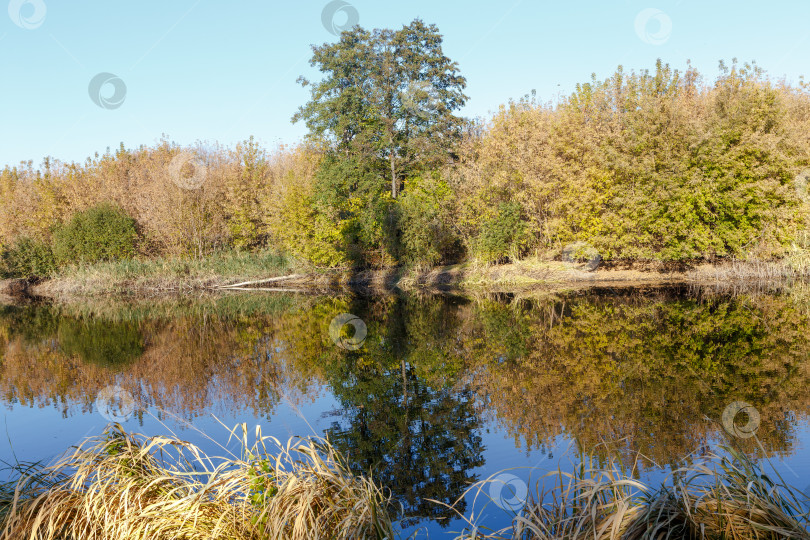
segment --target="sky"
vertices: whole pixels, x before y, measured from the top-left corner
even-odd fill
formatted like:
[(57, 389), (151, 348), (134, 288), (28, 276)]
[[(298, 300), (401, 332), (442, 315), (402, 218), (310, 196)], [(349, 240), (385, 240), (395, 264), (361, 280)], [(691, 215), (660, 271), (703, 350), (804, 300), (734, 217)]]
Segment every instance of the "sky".
[(307, 133), (303, 124), (291, 124), (291, 117), (310, 95), (295, 80), (301, 75), (316, 79), (318, 74), (308, 63), (312, 45), (336, 41), (339, 30), (354, 21), (366, 28), (398, 28), (417, 18), (437, 25), (444, 37), (444, 53), (459, 64), (461, 74), (467, 78), (469, 100), (461, 115), (486, 118), (502, 104), (536, 90), (539, 100), (554, 100), (573, 91), (577, 83), (611, 75), (619, 64), (628, 69), (652, 69), (658, 58), (680, 69), (689, 61), (710, 79), (716, 75), (719, 60), (756, 61), (772, 77), (797, 82), (800, 75), (810, 72), (810, 0), (760, 2), (677, 0), (635, 0), (560, 2), (533, 0), (478, 1), (472, 0), (416, 0), (395, 3), (388, 0), (308, 0), (290, 1), (141, 0), (137, 2), (85, 0), (0, 0), (0, 38), (0, 166), (32, 160), (36, 166), (46, 155), (65, 161), (79, 161), (123, 143), (128, 148), (154, 144), (163, 135), (183, 146), (206, 140), (230, 146), (253, 135), (266, 147), (296, 143)]

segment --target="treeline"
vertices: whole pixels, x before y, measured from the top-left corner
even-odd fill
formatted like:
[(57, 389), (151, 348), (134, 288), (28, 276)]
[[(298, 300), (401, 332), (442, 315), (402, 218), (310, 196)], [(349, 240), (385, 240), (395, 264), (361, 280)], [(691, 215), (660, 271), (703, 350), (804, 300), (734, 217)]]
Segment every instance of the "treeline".
[(783, 82), (773, 83), (754, 65), (722, 65), (714, 83), (706, 84), (699, 73), (691, 67), (682, 73), (658, 62), (654, 72), (626, 73), (620, 68), (610, 79), (580, 85), (575, 92), (555, 107), (524, 101), (504, 106), (481, 137), (475, 140), (453, 178), (458, 196), (458, 220), (462, 238), (471, 251), (489, 223), (503, 222), (511, 207), (521, 218), (512, 243), (515, 253), (552, 252), (578, 239), (592, 244), (608, 259), (678, 260), (721, 257), (778, 257), (806, 231), (808, 211), (804, 172), (810, 161), (810, 96), (807, 86), (793, 87)]
[[(8, 269), (30, 270), (49, 269), (66, 264), (139, 257), (201, 257), (223, 250), (260, 250), (272, 246), (285, 247), (283, 224), (289, 217), (288, 205), (311, 180), (318, 161), (317, 153), (306, 148), (280, 149), (270, 155), (251, 139), (233, 149), (199, 144), (192, 153), (164, 140), (155, 146), (129, 150), (123, 147), (79, 164), (46, 159), (41, 168), (35, 170), (30, 163), (0, 171), (0, 241), (4, 249), (4, 266)], [(189, 190), (182, 180), (195, 174), (195, 166), (204, 179), (198, 187)], [(179, 180), (171, 165), (178, 158), (184, 165)]]
[(770, 80), (755, 64), (720, 66), (719, 76), (708, 82), (692, 67), (680, 72), (659, 61), (653, 71), (627, 72), (621, 68), (603, 82), (593, 78), (557, 103), (539, 103), (531, 96), (505, 105), (487, 122), (462, 120), (453, 113), (465, 102), (465, 80), (442, 52), (438, 29), (417, 21), (401, 30), (345, 31), (339, 43), (315, 47), (312, 62), (325, 76), (321, 82), (302, 81), (312, 89), (312, 98), (293, 119), (307, 122), (310, 138), (296, 147), (261, 148), (252, 138), (232, 148), (200, 143), (185, 149), (164, 140), (152, 147), (121, 148), (78, 164), (47, 159), (36, 170), (31, 162), (0, 171), (0, 241), (5, 275), (46, 274), (65, 264), (132, 257), (202, 257), (219, 251), (277, 251), (314, 266), (429, 266), (466, 261), (496, 263), (527, 257), (554, 259), (572, 242), (588, 243), (606, 259), (679, 261), (730, 258), (776, 259), (805, 246), (810, 204), (806, 183), (810, 173), (810, 93), (807, 85)]

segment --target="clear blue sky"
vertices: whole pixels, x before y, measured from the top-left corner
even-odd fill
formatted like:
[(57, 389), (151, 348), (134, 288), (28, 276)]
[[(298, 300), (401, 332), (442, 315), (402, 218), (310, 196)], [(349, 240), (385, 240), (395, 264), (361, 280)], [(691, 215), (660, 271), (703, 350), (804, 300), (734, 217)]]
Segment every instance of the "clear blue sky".
[[(290, 117), (309, 94), (295, 82), (299, 74), (313, 75), (307, 63), (311, 45), (336, 40), (321, 21), (326, 0), (275, 1), (149, 0), (134, 1), (2, 0), (0, 27), (0, 123), (0, 164), (14, 164), (32, 158), (37, 165), (46, 154), (64, 160), (79, 160), (122, 142), (128, 147), (154, 143), (164, 133), (183, 146), (200, 139), (230, 145), (253, 134), (265, 145), (296, 142), (304, 135), (304, 126), (290, 124)], [(677, 0), (629, 0), (580, 2), (439, 0), (396, 2), (381, 0), (351, 0), (351, 5), (334, 16), (338, 26), (355, 10), (362, 27), (398, 27), (418, 17), (439, 27), (445, 37), (445, 54), (457, 61), (468, 82), (470, 100), (463, 114), (470, 116), (486, 115), (503, 103), (536, 89), (542, 101), (570, 91), (594, 72), (601, 78), (609, 75), (619, 63), (629, 69), (652, 68), (657, 57), (682, 69), (687, 59), (708, 76), (715, 76), (719, 59), (755, 60), (772, 76), (798, 80), (799, 75), (810, 72), (810, 2), (803, 0), (760, 2)], [(100, 72), (114, 73), (127, 87), (121, 106), (105, 110), (90, 99), (87, 84)], [(102, 87), (103, 96), (110, 97), (115, 89), (109, 84)]]

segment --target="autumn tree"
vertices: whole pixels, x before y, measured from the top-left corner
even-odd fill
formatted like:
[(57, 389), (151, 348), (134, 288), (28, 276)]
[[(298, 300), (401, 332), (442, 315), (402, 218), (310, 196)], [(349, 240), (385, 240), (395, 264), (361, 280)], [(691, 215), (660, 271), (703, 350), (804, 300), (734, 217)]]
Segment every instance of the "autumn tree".
[(323, 80), (312, 82), (302, 77), (298, 80), (303, 86), (311, 88), (311, 100), (300, 108), (293, 121), (305, 121), (312, 137), (327, 143), (330, 149), (342, 158), (352, 160), (358, 169), (371, 175), (371, 181), (388, 179), (392, 199), (399, 194), (402, 180), (416, 170), (429, 168), (446, 162), (462, 130), (464, 120), (453, 113), (465, 104), (467, 97), (463, 93), (467, 81), (458, 72), (458, 65), (443, 54), (442, 37), (435, 25), (427, 25), (418, 19), (399, 30), (377, 29), (370, 31), (357, 27), (342, 34), (339, 42), (314, 47), (310, 63), (324, 74)]

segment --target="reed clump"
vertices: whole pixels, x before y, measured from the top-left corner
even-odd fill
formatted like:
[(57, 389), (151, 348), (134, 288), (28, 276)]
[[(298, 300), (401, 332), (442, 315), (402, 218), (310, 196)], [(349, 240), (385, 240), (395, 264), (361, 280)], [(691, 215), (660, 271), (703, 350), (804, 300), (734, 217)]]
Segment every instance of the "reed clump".
[(784, 259), (770, 261), (752, 260), (748, 261), (732, 260), (724, 264), (699, 267), (689, 272), (688, 277), (691, 281), (706, 284), (719, 283), (723, 284), (730, 283), (759, 282), (783, 282), (791, 280), (807, 278), (810, 274), (810, 265), (807, 260), (808, 254), (803, 253), (794, 253)]
[(117, 424), (98, 437), (89, 439), (49, 467), (15, 466), (20, 476), (0, 488), (0, 539), (73, 540), (181, 538), (186, 539), (226, 539), (393, 538), (394, 530), (389, 512), (390, 500), (369, 478), (354, 476), (325, 439), (293, 439), (285, 444), (256, 430), (255, 442), (249, 445), (247, 428), (231, 433), (241, 440), (242, 456), (222, 458), (208, 456), (198, 447), (171, 437), (150, 437), (127, 433)]
[[(95, 540), (172, 538), (191, 539), (393, 539), (402, 536), (395, 524), (391, 498), (369, 478), (352, 474), (343, 458), (323, 439), (293, 439), (285, 444), (256, 430), (255, 442), (249, 444), (246, 426), (231, 431), (241, 442), (242, 456), (225, 458), (207, 456), (199, 447), (172, 437), (149, 437), (125, 432), (115, 424), (100, 436), (87, 440), (51, 466), (14, 465), (18, 477), (0, 485), (0, 540), (25, 538), (35, 540)], [(510, 526), (493, 532), (460, 515), (470, 525), (456, 540), (743, 539), (810, 539), (808, 497), (784, 481), (777, 473), (765, 473), (756, 460), (737, 450), (726, 448), (702, 462), (674, 470), (659, 487), (646, 484), (614, 460), (604, 464), (586, 456), (572, 472), (558, 471), (545, 475), (514, 515)], [(492, 486), (501, 475), (473, 484), (462, 497), (477, 499), (483, 494), (494, 505)], [(499, 489), (514, 509), (515, 493)]]
[[(581, 540), (618, 539), (810, 539), (807, 496), (785, 483), (778, 474), (766, 474), (757, 463), (741, 452), (725, 448), (722, 454), (712, 454), (707, 462), (675, 470), (659, 488), (635, 479), (614, 462), (601, 466), (586, 458), (574, 472), (556, 471), (545, 476), (523, 506), (517, 510), (509, 527), (496, 531), (484, 530), (468, 519), (470, 527), (458, 536), (457, 540), (488, 539), (542, 540), (549, 539)], [(490, 499), (486, 504), (498, 504), (486, 493), (494, 480), (490, 478), (470, 488), (476, 497), (482, 493)]]

